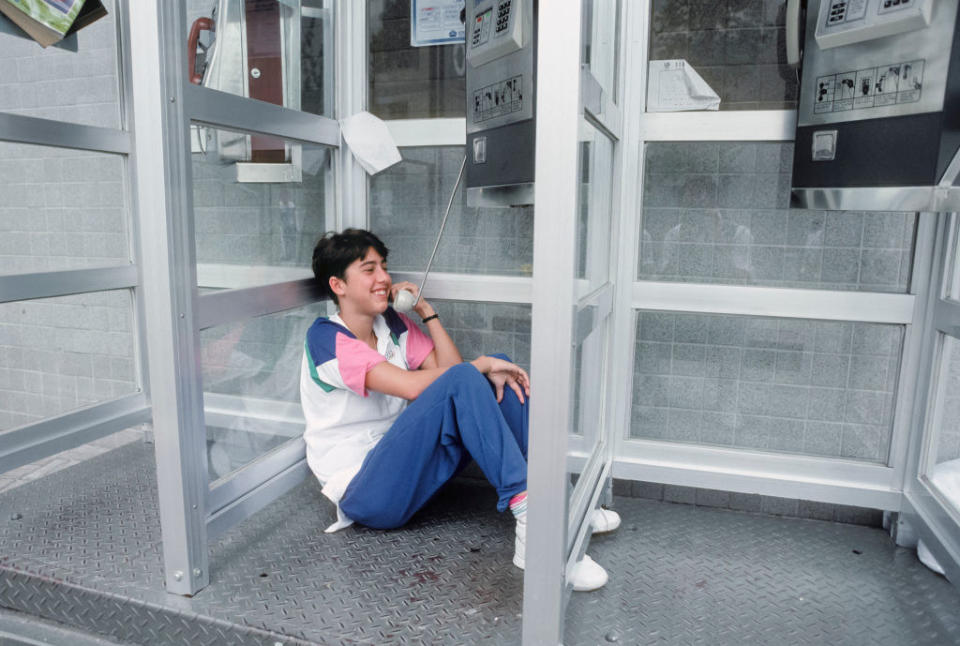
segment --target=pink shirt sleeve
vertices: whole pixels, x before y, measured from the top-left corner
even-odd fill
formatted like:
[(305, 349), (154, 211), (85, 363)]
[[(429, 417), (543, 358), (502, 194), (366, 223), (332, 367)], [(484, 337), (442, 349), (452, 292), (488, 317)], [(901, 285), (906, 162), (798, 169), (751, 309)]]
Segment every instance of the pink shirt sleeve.
[(368, 371), (380, 363), (386, 361), (386, 358), (356, 338), (352, 338), (342, 333), (336, 333), (336, 355), (339, 372), (345, 385), (352, 391), (365, 398), (368, 394), (365, 385), (365, 377)]
[(420, 328), (408, 317), (401, 313), (397, 313), (407, 328), (406, 351), (406, 357), (409, 368), (413, 370), (418, 369), (423, 362), (434, 348), (434, 344), (431, 338), (422, 332)]

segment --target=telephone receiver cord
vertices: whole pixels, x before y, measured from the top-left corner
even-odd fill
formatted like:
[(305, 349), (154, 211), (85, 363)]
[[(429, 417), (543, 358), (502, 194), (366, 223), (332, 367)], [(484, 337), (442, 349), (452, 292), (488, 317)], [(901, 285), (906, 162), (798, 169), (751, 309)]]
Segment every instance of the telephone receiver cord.
[(465, 154), (461, 164), (456, 182), (449, 199), (432, 252), (429, 259), (417, 293), (417, 297), (410, 309), (418, 303), (421, 297), (433, 262), (441, 240), (449, 213), (454, 199), (462, 180), (466, 159)]

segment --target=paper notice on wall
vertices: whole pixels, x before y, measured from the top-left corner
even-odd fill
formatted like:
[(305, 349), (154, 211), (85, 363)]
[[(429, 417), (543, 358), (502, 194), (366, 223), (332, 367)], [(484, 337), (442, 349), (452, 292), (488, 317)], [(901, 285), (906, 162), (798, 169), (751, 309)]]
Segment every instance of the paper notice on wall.
[(721, 98), (684, 59), (649, 61), (649, 68), (647, 96), (647, 112), (662, 112), (696, 110), (718, 110)]
[(411, 0), (411, 33), (410, 44), (414, 47), (460, 43), (464, 42), (465, 27), (463, 19), (465, 4), (464, 0)]
[(360, 165), (365, 169), (367, 173), (373, 175), (401, 161), (401, 156), (392, 136), (384, 122), (368, 112), (362, 111), (340, 121), (341, 130), (345, 141)]

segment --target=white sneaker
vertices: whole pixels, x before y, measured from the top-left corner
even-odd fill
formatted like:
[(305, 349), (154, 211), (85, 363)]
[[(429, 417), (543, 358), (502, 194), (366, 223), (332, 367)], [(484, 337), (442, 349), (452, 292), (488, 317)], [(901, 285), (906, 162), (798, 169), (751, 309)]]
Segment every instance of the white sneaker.
[(524, 513), (516, 519), (515, 540), (515, 553), (513, 559), (513, 564), (522, 570), (525, 566), (525, 553), (526, 531), (526, 514)]
[(610, 532), (615, 530), (621, 525), (621, 516), (615, 511), (603, 508), (598, 508), (592, 512), (591, 519), (592, 533), (597, 534)]
[(581, 560), (577, 562), (570, 577), (572, 581), (574, 591), (592, 591), (602, 587), (608, 582), (608, 575), (605, 569), (594, 561), (589, 555), (585, 554)]

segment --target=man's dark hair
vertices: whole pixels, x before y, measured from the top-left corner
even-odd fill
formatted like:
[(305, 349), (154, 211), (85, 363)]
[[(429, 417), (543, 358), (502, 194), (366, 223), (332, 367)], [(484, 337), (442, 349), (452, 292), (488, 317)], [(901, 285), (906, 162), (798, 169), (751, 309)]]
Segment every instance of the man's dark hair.
[(329, 232), (321, 237), (315, 246), (312, 259), (312, 268), (316, 279), (323, 290), (338, 305), (337, 296), (330, 290), (329, 277), (344, 278), (346, 269), (353, 262), (364, 257), (371, 247), (386, 260), (389, 252), (384, 243), (373, 233), (360, 229), (349, 228), (339, 233)]

